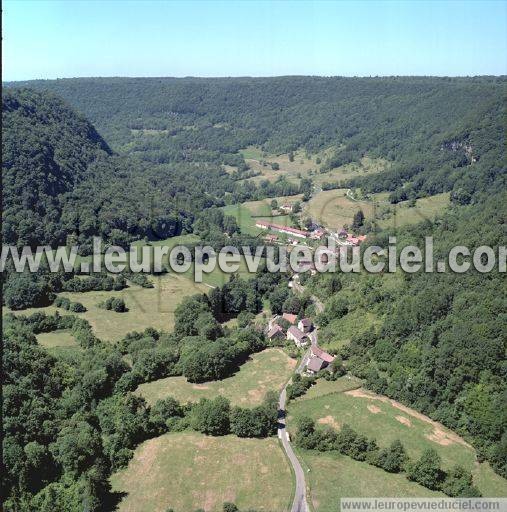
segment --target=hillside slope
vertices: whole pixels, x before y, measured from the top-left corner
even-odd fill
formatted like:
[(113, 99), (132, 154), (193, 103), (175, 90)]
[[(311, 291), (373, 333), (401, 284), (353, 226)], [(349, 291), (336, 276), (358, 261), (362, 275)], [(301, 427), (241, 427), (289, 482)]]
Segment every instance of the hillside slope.
[(364, 185), (369, 191), (390, 190), (394, 201), (413, 195), (419, 197), (453, 190), (461, 202), (470, 202), (475, 193), (497, 179), (498, 169), (492, 176), (491, 169), (501, 157), (501, 143), (505, 130), (503, 120), (506, 77), (443, 78), (433, 77), (394, 77), (360, 78), (295, 76), (266, 78), (87, 78), (25, 82), (31, 87), (59, 94), (92, 120), (109, 143), (118, 151), (137, 155), (153, 163), (185, 161), (225, 163), (240, 166), (245, 165), (237, 150), (256, 144), (269, 153), (284, 153), (302, 147), (309, 151), (330, 148), (328, 159), (322, 165), (323, 171), (348, 162), (359, 161), (362, 156), (382, 157), (394, 163), (389, 172), (372, 180), (356, 180), (353, 185)]

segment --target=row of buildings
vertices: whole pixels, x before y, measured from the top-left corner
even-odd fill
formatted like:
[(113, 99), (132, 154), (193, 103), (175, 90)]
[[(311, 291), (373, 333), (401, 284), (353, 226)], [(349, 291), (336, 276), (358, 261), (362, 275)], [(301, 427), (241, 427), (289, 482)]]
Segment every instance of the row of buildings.
[(284, 234), (298, 238), (305, 239), (321, 239), (326, 233), (324, 229), (318, 228), (312, 231), (298, 229), (265, 221), (259, 219), (256, 223), (256, 227), (263, 229), (269, 230)]
[[(320, 240), (328, 233), (324, 228), (316, 226), (313, 230), (302, 230), (269, 222), (268, 221), (258, 220), (256, 223), (256, 227), (284, 234), (301, 239), (307, 239)], [(343, 245), (358, 246), (366, 239), (366, 235), (358, 235), (356, 236), (343, 229), (336, 234), (338, 239)], [(267, 234), (265, 240), (271, 242), (276, 242), (278, 239), (276, 235), (272, 234)]]

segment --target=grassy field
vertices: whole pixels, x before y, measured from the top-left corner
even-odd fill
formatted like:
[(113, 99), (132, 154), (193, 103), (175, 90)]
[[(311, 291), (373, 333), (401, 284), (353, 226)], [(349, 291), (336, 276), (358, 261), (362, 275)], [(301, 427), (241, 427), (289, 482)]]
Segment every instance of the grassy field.
[(358, 390), (334, 393), (292, 402), (289, 408), (289, 424), (294, 425), (294, 419), (299, 416), (306, 415), (315, 419), (318, 423), (339, 428), (346, 423), (359, 432), (376, 439), (380, 447), (386, 447), (396, 439), (400, 439), (406, 448), (411, 458), (418, 458), (424, 449), (433, 448), (441, 455), (443, 468), (447, 469), (457, 463), (472, 471), (475, 483), (485, 496), (507, 495), (507, 481), (493, 473), (489, 465), (477, 463), (475, 450), (453, 432), (423, 415), (386, 398)]
[(184, 377), (170, 377), (143, 384), (135, 392), (142, 396), (151, 404), (160, 399), (171, 396), (184, 403), (191, 401), (198, 401), (201, 397), (212, 398), (220, 394), (229, 399), (233, 405), (252, 407), (261, 403), (267, 391), (272, 390), (279, 390), (288, 379), (296, 363), (294, 359), (289, 358), (282, 350), (273, 348), (265, 350), (259, 353), (252, 355), (251, 359), (241, 366), (237, 374), (220, 381), (214, 381), (201, 384), (189, 384)]
[(59, 356), (72, 355), (83, 351), (69, 330), (59, 330), (47, 333), (41, 333), (36, 336), (39, 344), (45, 348), (51, 354), (58, 357)]
[[(450, 193), (442, 193), (434, 196), (418, 199), (414, 207), (408, 207), (408, 201), (401, 202), (395, 205), (391, 205), (384, 207), (377, 208), (381, 211), (388, 207), (391, 213), (388, 218), (382, 219), (377, 213), (377, 224), (383, 229), (401, 227), (405, 225), (418, 223), (427, 220), (433, 221), (436, 217), (444, 212), (445, 208), (449, 206), (450, 202)], [(384, 196), (375, 195), (373, 200), (382, 200)]]
[(242, 233), (256, 235), (266, 233), (266, 230), (258, 228), (255, 225), (258, 220), (261, 220), (287, 226), (291, 226), (290, 215), (271, 215), (271, 203), (272, 199), (276, 199), (279, 205), (281, 205), (286, 202), (293, 203), (301, 199), (302, 195), (296, 195), (294, 196), (287, 196), (272, 198), (256, 201), (251, 201), (240, 204), (228, 205), (223, 208), (224, 214), (235, 218), (240, 228)]
[[(95, 291), (79, 293), (62, 292), (59, 296), (67, 297), (72, 301), (81, 302), (88, 310), (77, 315), (89, 321), (96, 336), (103, 340), (114, 341), (120, 339), (126, 334), (134, 330), (143, 330), (147, 327), (151, 327), (171, 331), (174, 323), (174, 311), (184, 296), (207, 292), (210, 288), (202, 284), (194, 283), (191, 279), (173, 274), (151, 277), (155, 288), (145, 288), (132, 284), (126, 289), (119, 291)], [(130, 311), (122, 313), (101, 309), (96, 305), (109, 297), (122, 297)], [(52, 314), (57, 311), (63, 314), (67, 311), (52, 306), (42, 308), (32, 308), (14, 313), (28, 315), (38, 311)]]
[[(319, 186), (326, 182), (334, 182), (381, 172), (388, 168), (389, 164), (386, 160), (363, 157), (360, 162), (355, 162), (338, 167), (324, 173), (319, 172), (321, 164), (317, 164), (317, 158), (321, 158), (321, 162), (325, 162), (327, 156), (331, 153), (330, 149), (321, 151), (316, 154), (309, 155), (303, 150), (294, 151), (294, 161), (290, 162), (288, 154), (274, 155), (266, 155), (258, 148), (252, 146), (241, 151), (247, 163), (252, 170), (260, 174), (248, 180), (258, 182), (263, 180), (274, 181), (280, 176), (284, 176), (289, 182), (298, 183), (301, 177), (309, 177), (313, 179), (315, 185)], [(277, 163), (280, 170), (273, 170), (270, 164)]]
[(443, 494), (431, 491), (415, 483), (408, 481), (404, 475), (398, 474), (391, 474), (362, 462), (359, 462), (335, 452), (320, 453), (311, 451), (298, 451), (298, 455), (302, 458), (307, 470), (307, 476), (309, 481), (311, 500), (311, 504), (316, 512), (338, 512), (341, 497), (384, 497), (388, 496), (411, 497), (434, 497), (443, 496)]
[(449, 198), (449, 193), (444, 193), (429, 197), (418, 199), (414, 207), (408, 207), (408, 201), (404, 201), (395, 205), (388, 203), (388, 193), (374, 194), (371, 201), (355, 201), (346, 196), (347, 189), (336, 189), (316, 193), (307, 204), (305, 210), (308, 215), (330, 229), (336, 230), (346, 224), (350, 226), (354, 215), (360, 208), (363, 212), (366, 220), (375, 220), (378, 226), (383, 229), (400, 227), (405, 225), (418, 223), (427, 220), (434, 220), (437, 215), (441, 214), (450, 203)]
[(339, 230), (346, 224), (351, 225), (355, 213), (361, 209), (365, 216), (366, 220), (370, 220), (373, 216), (373, 206), (371, 203), (355, 201), (346, 196), (346, 189), (334, 189), (336, 190), (322, 191), (312, 197), (305, 207), (305, 211), (310, 217), (326, 227), (333, 230)]
[(385, 170), (390, 166), (388, 161), (381, 159), (374, 159), (367, 157), (363, 157), (359, 163), (354, 162), (332, 169), (328, 172), (316, 174), (313, 179), (315, 185), (320, 186), (325, 182), (339, 182), (343, 180), (347, 180), (361, 176), (365, 176), (378, 173)]
[(171, 507), (177, 512), (189, 512), (201, 507), (207, 512), (221, 512), (223, 501), (234, 501), (242, 511), (250, 507), (262, 511), (282, 512), (287, 510), (291, 496), (292, 478), (290, 469), (276, 438), (260, 439), (241, 439), (234, 436), (210, 437), (197, 433), (185, 432), (167, 434), (145, 442), (138, 447), (128, 467), (114, 475), (111, 479), (114, 491), (127, 493), (119, 505), (118, 512), (164, 512)]
[[(317, 156), (323, 157), (324, 153), (320, 153), (317, 155), (311, 155), (307, 156), (305, 152), (301, 150), (294, 152), (294, 161), (290, 163), (288, 154), (263, 156), (262, 152), (256, 148), (252, 147), (242, 151), (245, 160), (251, 169), (261, 174), (249, 179), (249, 181), (258, 182), (264, 180), (273, 181), (282, 175), (289, 181), (295, 183), (299, 182), (300, 177), (316, 174), (318, 167), (316, 160)], [(279, 170), (273, 170), (270, 164), (277, 163), (279, 166)], [(267, 165), (262, 165), (263, 160)]]
[(334, 381), (328, 381), (321, 378), (302, 396), (296, 399), (296, 402), (305, 400), (309, 400), (334, 393), (337, 393), (355, 389), (361, 387), (362, 381), (358, 378), (347, 376), (343, 376)]

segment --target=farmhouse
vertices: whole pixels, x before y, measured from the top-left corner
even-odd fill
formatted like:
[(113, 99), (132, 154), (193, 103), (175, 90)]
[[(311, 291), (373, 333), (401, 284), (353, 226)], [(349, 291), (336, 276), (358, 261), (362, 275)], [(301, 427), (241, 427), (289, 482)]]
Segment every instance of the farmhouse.
[(256, 222), (256, 227), (263, 229), (271, 229), (271, 230), (286, 234), (291, 235), (295, 237), (302, 238), (306, 239), (309, 235), (309, 232), (293, 228), (264, 221), (260, 220)]
[(271, 243), (278, 241), (278, 236), (273, 234), (269, 234), (265, 236), (264, 239), (266, 242)]
[(310, 236), (311, 238), (316, 240), (318, 239), (322, 239), (322, 238), (325, 234), (326, 233), (324, 229), (320, 228), (318, 228), (313, 231)]
[(268, 339), (271, 340), (280, 340), (285, 339), (285, 334), (282, 328), (278, 325), (274, 325), (269, 331), (267, 334)]
[(326, 363), (326, 366), (333, 361), (335, 357), (328, 353), (323, 350), (317, 346), (316, 345), (312, 345), (311, 350), (311, 358), (318, 358), (322, 360)]
[(326, 364), (321, 358), (315, 357), (310, 359), (307, 365), (307, 369), (308, 373), (314, 374), (318, 372), (327, 366), (327, 362)]
[(312, 321), (308, 318), (302, 318), (298, 323), (298, 327), (303, 333), (307, 333), (310, 332), (313, 326)]
[(294, 341), (297, 347), (301, 347), (306, 345), (308, 342), (308, 338), (306, 334), (301, 331), (295, 326), (292, 326), (288, 329), (287, 334), (287, 339), (290, 340)]
[(287, 321), (291, 324), (296, 324), (297, 320), (297, 315), (292, 314), (288, 313), (283, 313), (282, 318)]
[(285, 203), (279, 207), (279, 209), (285, 212), (291, 213), (293, 211), (294, 205), (289, 203)]
[(346, 239), (345, 242), (347, 245), (358, 246), (366, 239), (366, 235), (360, 235), (356, 237), (350, 234), (348, 234)]

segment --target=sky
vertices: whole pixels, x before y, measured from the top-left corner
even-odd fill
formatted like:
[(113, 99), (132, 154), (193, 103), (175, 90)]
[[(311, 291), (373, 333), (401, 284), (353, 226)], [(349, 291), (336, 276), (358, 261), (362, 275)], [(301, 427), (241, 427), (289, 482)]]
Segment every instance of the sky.
[(91, 0), (87, 1), (3, 0), (3, 81), (92, 76), (242, 76), (321, 75), (328, 76), (427, 75), (454, 76), (507, 74), (507, 1), (405, 1), (401, 2), (277, 1), (157, 1)]

